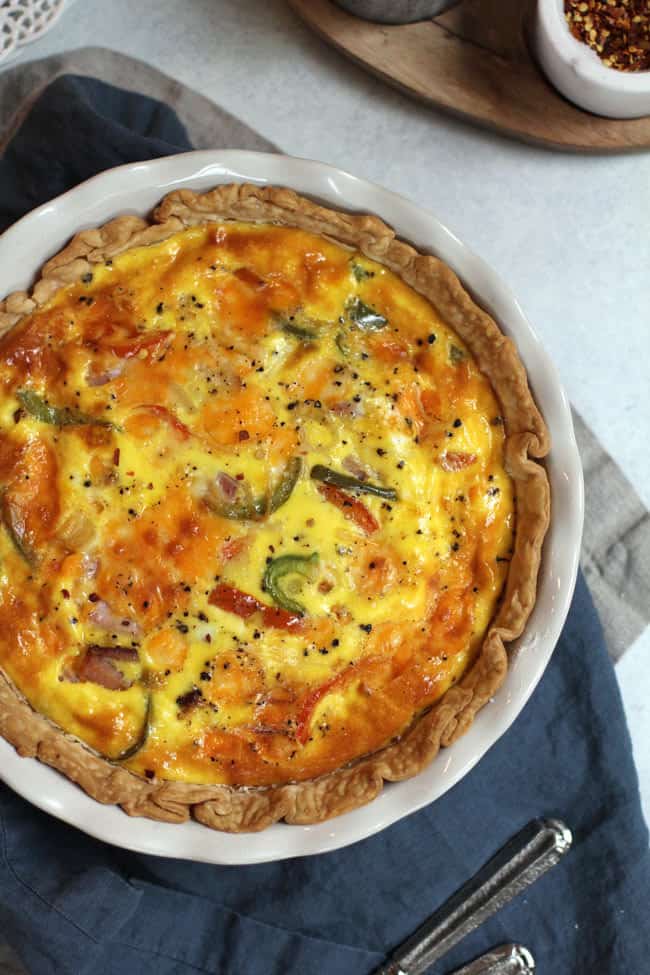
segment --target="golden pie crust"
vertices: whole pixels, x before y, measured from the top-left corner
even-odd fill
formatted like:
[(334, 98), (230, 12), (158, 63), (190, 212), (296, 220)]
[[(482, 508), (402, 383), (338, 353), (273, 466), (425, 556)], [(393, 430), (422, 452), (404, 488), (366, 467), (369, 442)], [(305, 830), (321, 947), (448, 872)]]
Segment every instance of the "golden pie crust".
[(437, 258), (419, 253), (375, 216), (349, 214), (325, 208), (288, 189), (237, 184), (220, 186), (202, 195), (185, 189), (165, 196), (150, 221), (124, 215), (97, 229), (83, 231), (47, 263), (31, 293), (15, 292), (0, 304), (0, 335), (51, 299), (60, 288), (78, 281), (90, 269), (134, 247), (157, 243), (188, 227), (224, 220), (266, 223), (299, 228), (357, 249), (363, 255), (387, 267), (428, 300), (465, 343), (499, 399), (506, 432), (505, 453), (507, 471), (514, 482), (517, 518), (515, 542), (504, 594), (475, 661), (463, 678), (413, 723), (409, 730), (382, 750), (314, 780), (264, 787), (240, 787), (148, 780), (106, 760), (35, 712), (0, 669), (0, 732), (24, 757), (35, 757), (63, 773), (99, 802), (119, 805), (129, 814), (180, 824), (191, 817), (212, 828), (233, 832), (261, 830), (280, 820), (293, 824), (315, 823), (346, 812), (371, 801), (388, 782), (414, 777), (433, 760), (441, 746), (447, 746), (467, 730), (474, 718), (503, 683), (509, 665), (505, 644), (521, 635), (534, 604), (542, 544), (549, 523), (550, 497), (547, 475), (539, 460), (549, 452), (549, 434), (529, 390), (526, 374), (513, 342), (504, 336), (491, 317), (475, 304), (453, 272)]

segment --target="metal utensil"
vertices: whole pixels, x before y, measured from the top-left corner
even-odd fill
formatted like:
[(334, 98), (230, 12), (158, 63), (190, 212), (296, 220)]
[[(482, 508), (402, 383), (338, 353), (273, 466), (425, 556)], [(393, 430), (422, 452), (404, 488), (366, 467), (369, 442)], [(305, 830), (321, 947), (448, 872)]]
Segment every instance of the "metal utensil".
[(460, 0), (334, 0), (338, 5), (352, 14), (367, 20), (384, 23), (395, 24), (402, 24), (431, 19), (457, 4)]
[(451, 974), (452, 975), (532, 975), (535, 970), (535, 963), (532, 955), (526, 948), (520, 945), (509, 944), (498, 947)]
[(463, 938), (479, 926), (558, 862), (571, 846), (572, 834), (565, 824), (558, 820), (533, 820), (517, 834), (461, 888), (424, 922), (419, 929), (393, 952), (389, 961), (376, 971), (375, 975), (421, 975)]

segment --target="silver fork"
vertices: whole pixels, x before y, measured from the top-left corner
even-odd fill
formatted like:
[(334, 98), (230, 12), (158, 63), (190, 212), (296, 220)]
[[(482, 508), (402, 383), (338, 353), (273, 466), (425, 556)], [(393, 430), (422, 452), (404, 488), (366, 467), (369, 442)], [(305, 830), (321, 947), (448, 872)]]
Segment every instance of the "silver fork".
[[(376, 971), (375, 975), (424, 975), (425, 971), (461, 940), (556, 864), (572, 845), (572, 834), (566, 825), (557, 819), (533, 820), (517, 834), (461, 888), (454, 894), (417, 929), (412, 936), (395, 949), (388, 961)], [(504, 975), (527, 972), (525, 968), (512, 968), (504, 970)], [(475, 975), (470, 967), (470, 975)]]

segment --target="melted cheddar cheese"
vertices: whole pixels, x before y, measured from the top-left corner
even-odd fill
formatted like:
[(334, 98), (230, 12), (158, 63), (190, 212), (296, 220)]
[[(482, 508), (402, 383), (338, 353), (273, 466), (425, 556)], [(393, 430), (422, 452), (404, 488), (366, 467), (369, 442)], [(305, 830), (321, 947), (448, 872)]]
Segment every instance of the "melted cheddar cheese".
[(464, 674), (478, 651), (505, 584), (514, 531), (513, 487), (504, 467), (504, 434), (497, 398), (467, 349), (426, 300), (387, 269), (326, 239), (296, 229), (228, 222), (184, 231), (156, 245), (132, 249), (66, 288), (0, 339), (0, 488), (0, 665), (35, 709), (109, 759), (145, 776), (199, 783), (264, 784), (303, 780), (335, 769), (392, 741)]

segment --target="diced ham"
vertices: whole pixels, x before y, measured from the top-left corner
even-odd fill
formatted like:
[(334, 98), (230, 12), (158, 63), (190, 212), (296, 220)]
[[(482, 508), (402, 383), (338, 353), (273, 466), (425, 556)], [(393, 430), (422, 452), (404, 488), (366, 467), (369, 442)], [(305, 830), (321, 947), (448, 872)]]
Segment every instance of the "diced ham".
[(136, 649), (125, 647), (105, 647), (93, 645), (87, 648), (85, 652), (76, 662), (71, 672), (66, 675), (68, 680), (75, 682), (88, 682), (97, 684), (111, 690), (127, 690), (132, 684), (114, 664), (113, 660), (122, 660), (128, 662), (137, 662), (139, 658)]
[(138, 662), (139, 656), (137, 650), (133, 647), (119, 646), (103, 646), (93, 644), (88, 647), (88, 652), (92, 652), (95, 656), (128, 662)]

